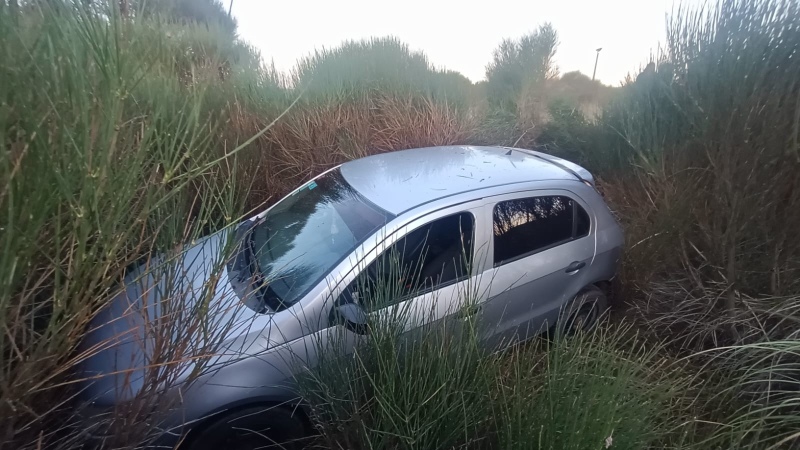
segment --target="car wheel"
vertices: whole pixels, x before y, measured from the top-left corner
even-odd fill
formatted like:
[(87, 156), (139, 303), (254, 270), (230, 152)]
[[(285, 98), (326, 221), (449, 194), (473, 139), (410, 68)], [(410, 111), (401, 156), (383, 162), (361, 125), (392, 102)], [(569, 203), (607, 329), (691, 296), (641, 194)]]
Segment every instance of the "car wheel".
[(584, 333), (592, 330), (600, 318), (607, 308), (607, 298), (605, 293), (594, 285), (581, 291), (573, 300), (570, 305), (569, 314), (565, 315), (566, 319), (563, 324), (563, 333), (568, 336), (573, 336), (578, 333)]
[(215, 421), (205, 428), (196, 436), (192, 438), (189, 446), (189, 450), (216, 450), (221, 449), (232, 450), (277, 449), (300, 449), (306, 436), (304, 424), (298, 414), (279, 407), (264, 405), (234, 411)]

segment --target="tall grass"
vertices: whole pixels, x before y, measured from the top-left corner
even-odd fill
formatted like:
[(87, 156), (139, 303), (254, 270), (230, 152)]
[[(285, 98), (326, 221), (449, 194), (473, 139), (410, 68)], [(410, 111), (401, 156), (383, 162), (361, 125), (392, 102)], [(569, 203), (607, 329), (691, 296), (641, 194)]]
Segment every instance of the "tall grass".
[[(123, 2), (131, 8), (121, 13), (114, 2), (0, 2), (0, 230), (0, 332), (0, 442), (14, 448), (69, 448), (79, 445), (86, 431), (77, 427), (73, 370), (109, 342), (87, 347), (79, 345), (86, 330), (97, 325), (103, 307), (142, 266), (169, 285), (160, 299), (167, 318), (154, 323), (142, 382), (132, 401), (100, 424), (113, 432), (109, 447), (145, 445), (160, 432), (158, 421), (178, 400), (160, 396), (164, 387), (195, 378), (221, 345), (226, 323), (213, 335), (202, 335), (208, 324), (225, 316), (212, 301), (214, 277), (197, 292), (183, 292), (179, 269), (186, 245), (235, 222), (244, 211), (271, 202), (294, 186), (333, 165), (373, 153), (433, 145), (481, 143), (529, 146), (541, 143), (595, 171), (605, 195), (625, 225), (629, 242), (623, 275), (624, 293), (657, 339), (613, 326), (570, 340), (531, 343), (499, 354), (486, 354), (469, 322), (432, 327), (423, 334), (401, 334), (395, 325), (377, 326), (354, 354), (331, 353), (301, 384), (324, 443), (333, 448), (752, 448), (797, 446), (797, 306), (800, 241), (791, 225), (800, 223), (798, 189), (800, 110), (800, 5), (790, 0), (725, 1), (705, 10), (678, 8), (670, 18), (665, 54), (622, 89), (596, 122), (585, 119), (569, 102), (555, 102), (548, 86), (557, 34), (545, 28), (519, 45), (501, 44), (489, 82), (475, 87), (461, 75), (436, 69), (424, 56), (391, 37), (346, 44), (305, 57), (287, 77), (262, 64), (256, 51), (234, 38), (235, 25), (217, 2)], [(226, 242), (209, 271), (219, 274), (232, 246)], [(700, 372), (694, 380), (683, 375), (694, 367)]]
[(476, 119), (469, 105), (472, 85), (464, 76), (435, 69), (422, 53), (411, 51), (408, 46), (393, 38), (377, 38), (366, 41), (348, 42), (337, 48), (319, 50), (313, 55), (300, 60), (291, 75), (284, 93), (285, 99), (297, 99), (297, 105), (259, 141), (261, 152), (258, 166), (261, 173), (253, 188), (258, 198), (278, 198), (293, 187), (326, 169), (351, 159), (387, 151), (429, 146), (468, 143), (475, 135)]
[[(116, 294), (129, 266), (150, 260), (156, 254), (180, 256), (181, 246), (236, 219), (242, 212), (242, 199), (237, 196), (237, 170), (217, 147), (221, 114), (208, 108), (208, 83), (182, 81), (162, 61), (177, 61), (166, 46), (153, 46), (152, 33), (162, 31), (155, 22), (128, 21), (114, 9), (105, 10), (101, 17), (96, 10), (57, 4), (29, 4), (22, 12), (0, 2), (0, 93), (0, 146), (5, 154), (0, 163), (0, 240), (3, 249), (0, 259), (1, 360), (0, 414), (3, 424), (0, 441), (15, 448), (72, 447), (79, 444), (69, 428), (74, 393), (69, 374), (96, 349), (79, 349), (80, 340), (98, 311)], [(189, 343), (204, 320), (197, 310), (182, 310), (175, 305), (175, 322), (162, 324), (161, 340), (181, 336)], [(213, 349), (213, 341), (205, 349), (162, 347), (161, 357), (168, 365)], [(134, 445), (151, 431), (145, 426), (144, 415), (136, 428), (142, 435), (128, 436)], [(185, 67), (196, 68), (196, 60)]]
[(340, 101), (345, 101), (370, 94), (378, 90), (384, 93), (409, 93), (429, 97), (435, 100), (465, 107), (471, 84), (467, 78), (456, 72), (440, 70), (436, 69), (422, 52), (414, 51), (394, 37), (385, 37), (359, 41), (348, 41), (335, 48), (318, 50), (312, 55), (299, 60), (291, 75), (291, 84), (297, 88), (303, 88), (310, 99), (321, 97), (332, 97)]
[(790, 338), (718, 349), (698, 355), (702, 357), (711, 356), (704, 371), (716, 375), (717, 381), (709, 388), (715, 391), (714, 397), (710, 399), (710, 404), (721, 408), (721, 424), (699, 442), (699, 446), (715, 446), (721, 448), (796, 448), (800, 443), (798, 406), (800, 402), (800, 378), (797, 373), (800, 368), (800, 345), (795, 334)]
[[(414, 278), (397, 274), (368, 287), (358, 287), (360, 305), (392, 305), (371, 316), (368, 334), (354, 346), (347, 333), (331, 342), (320, 342), (321, 363), (304, 371), (298, 377), (301, 395), (311, 403), (312, 419), (321, 434), (320, 438), (327, 448), (391, 448), (414, 449), (444, 448), (563, 449), (609, 448), (638, 449), (668, 444), (681, 439), (676, 417), (688, 410), (686, 403), (690, 379), (681, 373), (681, 365), (662, 356), (660, 345), (641, 341), (629, 326), (603, 327), (596, 332), (550, 341), (541, 339), (494, 354), (481, 343), (487, 329), (478, 321), (461, 317), (458, 313), (477, 301), (478, 287), (467, 282), (454, 299), (433, 297), (430, 304), (452, 302), (445, 316), (425, 309), (426, 301), (393, 303), (399, 289), (392, 280)], [(387, 272), (397, 273), (393, 264)]]
[[(373, 93), (344, 109), (333, 101), (301, 104), (302, 111), (293, 110), (275, 127), (254, 140), (261, 152), (240, 151), (240, 146), (276, 117), (303, 91), (288, 91), (274, 71), (260, 66), (255, 52), (209, 24), (194, 24), (149, 12), (121, 15), (114, 2), (83, 7), (57, 3), (16, 7), (0, 4), (3, 113), (0, 141), (8, 156), (3, 162), (3, 258), (3, 349), (0, 417), (4, 419), (2, 442), (17, 448), (42, 447), (69, 448), (79, 445), (89, 432), (110, 433), (106, 445), (116, 447), (143, 445), (164, 432), (158, 422), (180, 399), (163, 397), (163, 388), (195, 378), (220, 345), (226, 329), (242, 324), (222, 324), (212, 336), (207, 334), (208, 325), (226, 316), (213, 301), (215, 275), (199, 290), (184, 292), (183, 245), (236, 221), (245, 205), (256, 206), (282, 193), (294, 183), (343, 160), (381, 150), (454, 142), (466, 135), (466, 117), (437, 92), (437, 80), (450, 76), (425, 67), (432, 88), (423, 92), (399, 89), (390, 95)], [(134, 396), (90, 431), (82, 427), (71, 372), (102, 349), (131, 334), (127, 330), (110, 342), (80, 345), (85, 331), (110, 319), (103, 307), (130, 281), (139, 268), (147, 268), (139, 282), (159, 287), (155, 306), (163, 316), (131, 339), (143, 342), (141, 367), (123, 375)], [(114, 322), (139, 323), (147, 308), (132, 308)], [(220, 273), (230, 249), (228, 245), (208, 265), (210, 274)]]
[[(477, 118), (470, 105), (472, 85), (464, 76), (435, 69), (422, 53), (412, 51), (394, 38), (377, 38), (369, 40), (345, 43), (335, 49), (323, 49), (301, 60), (290, 75), (277, 74), (272, 68), (260, 67), (256, 70), (247, 70), (249, 59), (233, 73), (230, 89), (223, 83), (214, 91), (234, 104), (231, 120), (225, 130), (239, 136), (248, 136), (255, 133), (292, 105), (287, 114), (256, 142), (258, 150), (244, 156), (251, 162), (242, 166), (245, 179), (253, 181), (248, 204), (253, 206), (276, 200), (296, 186), (328, 168), (348, 160), (386, 151), (428, 146), (467, 143), (475, 140)], [(236, 43), (237, 53), (248, 47)], [(215, 77), (212, 69), (209, 79)]]
[[(746, 310), (746, 297), (781, 298), (796, 294), (800, 243), (788, 224), (800, 223), (797, 213), (800, 200), (796, 186), (798, 165), (799, 95), (797, 49), (800, 45), (800, 6), (795, 2), (765, 0), (748, 2), (724, 1), (709, 10), (678, 9), (670, 19), (666, 54), (622, 91), (618, 101), (604, 114), (605, 136), (593, 160), (606, 160), (606, 174), (620, 180), (606, 185), (606, 192), (626, 222), (631, 245), (628, 254), (631, 262), (628, 277), (642, 290), (651, 282), (669, 279), (681, 280), (683, 288), (664, 297), (664, 289), (654, 290), (648, 304), (652, 312), (682, 308), (681, 302), (700, 299), (706, 311), (721, 311), (732, 318)], [(722, 343), (740, 342), (740, 330), (729, 326)], [(686, 332), (706, 321), (682, 321)]]
[(369, 338), (351, 354), (330, 351), (326, 359), (300, 382), (302, 395), (310, 400), (322, 441), (328, 448), (453, 448), (562, 449), (609, 448), (637, 449), (670, 445), (685, 439), (678, 421), (688, 409), (690, 378), (680, 373), (680, 365), (662, 358), (659, 346), (649, 347), (628, 335), (629, 327), (602, 329), (596, 332), (550, 343), (535, 342), (497, 354), (488, 354), (478, 341), (478, 327), (460, 327), (456, 333), (449, 325), (438, 323), (421, 335), (404, 336), (392, 327), (373, 327)]
[(770, 0), (745, 1), (724, 0), (706, 9), (679, 7), (670, 17), (665, 52), (627, 85), (603, 115), (599, 126), (575, 130), (583, 136), (594, 136), (599, 145), (585, 151), (583, 160), (599, 173), (605, 195), (622, 218), (629, 243), (623, 275), (628, 299), (656, 336), (671, 336), (671, 346), (690, 356), (696, 350), (706, 350), (688, 359), (711, 381), (702, 396), (704, 428), (713, 438), (700, 439), (699, 447), (740, 448), (794, 448), (797, 444), (796, 426), (797, 406), (796, 327), (800, 239), (792, 232), (792, 224), (800, 223), (797, 182), (800, 117), (800, 66), (796, 57), (800, 43), (800, 4), (792, 1)]
[(570, 449), (609, 448), (636, 449), (668, 446), (681, 439), (680, 418), (687, 413), (691, 395), (686, 393), (692, 382), (682, 371), (681, 365), (665, 357), (661, 343), (648, 343), (634, 333), (628, 324), (602, 328), (571, 338), (561, 338), (529, 348), (513, 349), (496, 362), (503, 369), (497, 384), (499, 390), (497, 419), (499, 448), (512, 449)]

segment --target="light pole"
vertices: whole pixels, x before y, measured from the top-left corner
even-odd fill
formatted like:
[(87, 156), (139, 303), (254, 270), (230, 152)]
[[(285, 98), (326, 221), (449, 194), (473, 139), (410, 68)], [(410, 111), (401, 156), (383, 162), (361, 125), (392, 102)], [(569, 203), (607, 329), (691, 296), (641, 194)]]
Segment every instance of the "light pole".
[(592, 81), (596, 80), (595, 79), (596, 72), (598, 60), (599, 60), (599, 54), (602, 49), (602, 47), (596, 49), (596, 59), (593, 72)]

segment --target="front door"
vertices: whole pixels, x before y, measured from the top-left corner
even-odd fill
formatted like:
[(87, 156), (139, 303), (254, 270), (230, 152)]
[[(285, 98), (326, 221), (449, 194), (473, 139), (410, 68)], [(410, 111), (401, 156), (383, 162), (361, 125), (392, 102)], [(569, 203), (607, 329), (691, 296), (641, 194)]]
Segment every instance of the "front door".
[(419, 330), (449, 318), (457, 323), (465, 315), (478, 310), (463, 307), (475, 297), (470, 291), (474, 288), (473, 275), (476, 250), (476, 236), (481, 236), (475, 214), (481, 212), (480, 205), (473, 208), (449, 209), (416, 221), (405, 227), (408, 232), (385, 247), (375, 259), (360, 269), (359, 273), (340, 294), (337, 303), (358, 303), (369, 314), (371, 326), (400, 326), (403, 332)]

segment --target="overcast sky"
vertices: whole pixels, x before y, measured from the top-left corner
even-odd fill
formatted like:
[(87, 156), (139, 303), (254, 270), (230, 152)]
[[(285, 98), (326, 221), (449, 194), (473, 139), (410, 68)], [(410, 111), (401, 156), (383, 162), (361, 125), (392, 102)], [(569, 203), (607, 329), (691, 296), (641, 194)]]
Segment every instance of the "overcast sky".
[[(392, 1), (370, 0), (234, 0), (233, 13), (239, 23), (239, 35), (260, 50), (263, 58), (268, 62), (272, 59), (279, 70), (288, 71), (297, 59), (312, 52), (315, 48), (332, 47), (346, 40), (392, 35), (409, 44), (412, 49), (424, 51), (432, 63), (438, 67), (459, 71), (473, 81), (484, 79), (486, 65), (491, 59), (492, 51), (503, 38), (516, 38), (529, 32), (545, 21), (551, 22), (559, 33), (560, 43), (555, 60), (562, 73), (577, 70), (591, 76), (595, 60), (595, 49), (602, 46), (597, 71), (597, 78), (606, 84), (617, 85), (628, 74), (643, 66), (665, 38), (666, 15), (672, 8), (674, 0), (551, 0), (543, 1), (483, 0), (476, 2), (469, 0), (414, 0)], [(698, 5), (701, 0), (684, 0)], [(227, 5), (230, 0), (221, 0)]]

